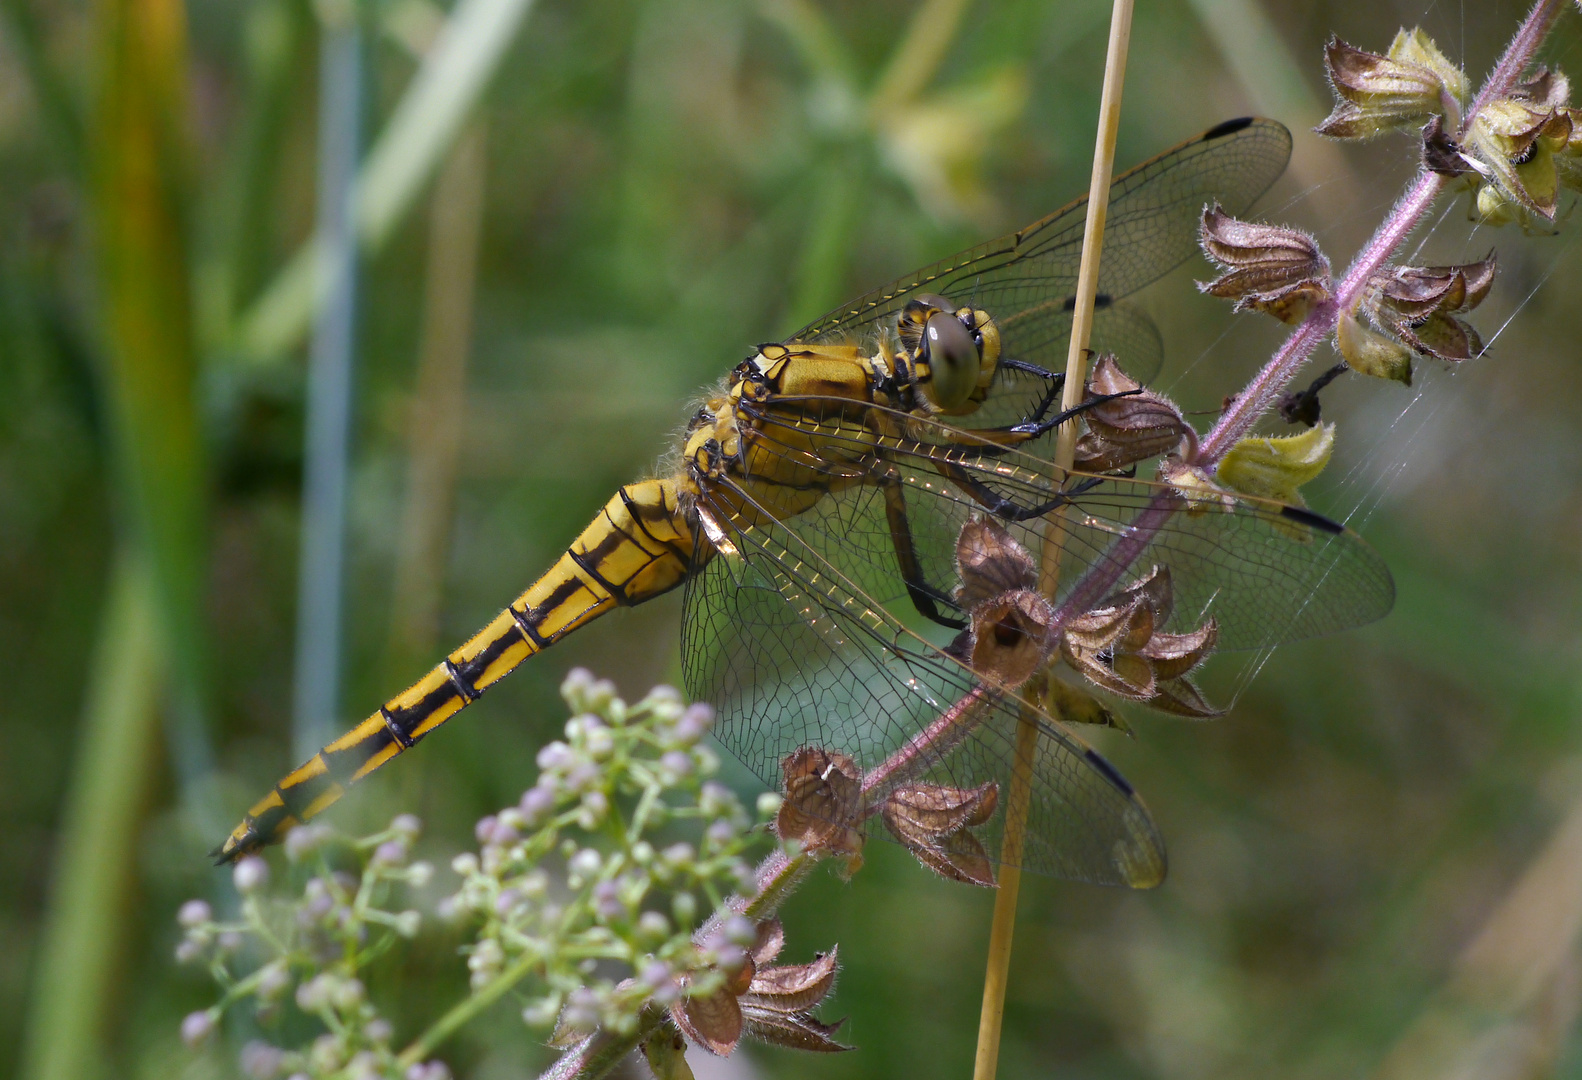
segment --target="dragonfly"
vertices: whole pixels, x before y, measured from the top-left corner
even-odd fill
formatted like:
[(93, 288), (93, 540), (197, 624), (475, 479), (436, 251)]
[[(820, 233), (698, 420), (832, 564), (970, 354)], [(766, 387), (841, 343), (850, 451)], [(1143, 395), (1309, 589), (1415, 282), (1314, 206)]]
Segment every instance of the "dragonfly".
[[(861, 777), (872, 807), (900, 790), (983, 790), (1007, 782), (1016, 761), (1019, 717), (1036, 718), (1022, 867), (1052, 876), (1108, 884), (1149, 886), (1164, 876), (1164, 845), (1145, 805), (1116, 768), (1034, 700), (987, 684), (959, 647), (970, 617), (956, 548), (971, 522), (989, 521), (1029, 551), (1049, 542), (1048, 518), (1060, 513), (1061, 590), (1052, 599), (1063, 619), (1164, 568), (1171, 584), (1170, 611), (1156, 611), (1164, 629), (1215, 620), (1220, 650), (1253, 649), (1364, 624), (1386, 613), (1394, 590), (1383, 561), (1354, 533), (1309, 511), (1223, 492), (1209, 509), (1186, 506), (1171, 486), (1123, 475), (1062, 470), (1052, 462), (1055, 430), (1083, 412), (1057, 412), (1087, 206), (1082, 198), (1023, 229), (917, 271), (845, 304), (782, 341), (759, 346), (729, 374), (689, 421), (670, 474), (622, 487), (544, 575), (426, 675), (279, 781), (213, 853), (228, 862), (277, 840), (441, 726), (528, 658), (603, 615), (684, 587), (681, 647), (687, 693), (716, 707), (715, 736), (770, 786), (812, 749)], [(1195, 252), (1198, 215), (1210, 200), (1241, 214), (1283, 173), (1292, 143), (1287, 129), (1272, 120), (1245, 118), (1220, 125), (1130, 170), (1112, 182), (1098, 293), (1095, 345), (1153, 361), (1158, 337), (1125, 301)], [(992, 840), (1006, 811), (985, 807), (979, 835)]]

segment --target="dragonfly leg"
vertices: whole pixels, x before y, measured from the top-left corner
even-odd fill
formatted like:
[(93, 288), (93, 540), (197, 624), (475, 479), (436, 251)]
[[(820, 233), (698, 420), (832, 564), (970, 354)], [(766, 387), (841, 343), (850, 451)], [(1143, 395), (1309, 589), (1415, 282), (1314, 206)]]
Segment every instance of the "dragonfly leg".
[(1068, 490), (1057, 493), (1044, 502), (1029, 505), (1004, 497), (976, 478), (968, 471), (948, 462), (939, 461), (935, 464), (941, 473), (993, 516), (1005, 521), (1022, 522), (1042, 517), (1102, 482), (1102, 477), (1092, 477), (1084, 480)]
[(927, 583), (917, 556), (905, 504), (901, 481), (893, 466), (881, 465), (875, 471), (875, 481), (882, 488), (888, 525), (902, 578), (913, 605), (922, 616), (940, 625), (953, 629), (963, 629), (966, 623), (940, 613), (939, 602), (950, 603), (948, 596)]
[(1047, 390), (1037, 406), (1021, 421), (1021, 425), (1040, 422), (1059, 398), (1064, 387), (1065, 377), (1064, 373), (1052, 372), (1032, 363), (1011, 358), (1002, 358), (998, 364), (1002, 369), (1015, 370), (1044, 380), (1047, 385)]
[(1094, 407), (1119, 398), (1135, 395), (1142, 390), (1133, 390), (1094, 397), (1047, 419), (1043, 418), (1058, 395), (1059, 385), (1055, 385), (1047, 392), (1044, 398), (1024, 420), (1016, 424), (998, 427), (962, 429), (958, 432), (950, 431), (943, 434), (944, 441), (970, 446), (976, 451), (986, 456), (995, 456), (1042, 436), (1067, 421)]
[(1117, 399), (1135, 395), (1141, 393), (1141, 388), (1112, 394), (1094, 396), (1048, 419), (1039, 419), (1011, 426), (1005, 430), (1010, 434), (1022, 437), (1029, 440), (1036, 438), (1090, 409)]

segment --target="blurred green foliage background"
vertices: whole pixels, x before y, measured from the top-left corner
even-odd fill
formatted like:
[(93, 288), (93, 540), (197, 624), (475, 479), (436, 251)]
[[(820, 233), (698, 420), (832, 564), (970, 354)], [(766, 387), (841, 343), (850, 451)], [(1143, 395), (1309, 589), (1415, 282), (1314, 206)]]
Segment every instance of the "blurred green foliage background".
[[(230, 888), (203, 854), (293, 760), (290, 717), (304, 406), (304, 340), (312, 320), (318, 48), (323, 27), (361, 23), (367, 153), (357, 207), (361, 259), (340, 720), (363, 717), (544, 570), (616, 486), (652, 468), (696, 393), (748, 352), (862, 288), (1043, 214), (1085, 188), (1109, 8), (1098, 0), (826, 3), (821, 0), (461, 0), (449, 11), (429, 0), (91, 0), (2, 0), (0, 24), (0, 644), (8, 686), (0, 710), (0, 1078), (159, 1077), (234, 1073), (230, 1059), (194, 1057), (176, 1038), (179, 1017), (210, 999), (205, 979), (172, 964), (177, 903)], [(1139, 896), (1041, 880), (1025, 881), (1000, 1069), (1005, 1077), (1509, 1077), (1582, 1074), (1582, 513), (1582, 251), (1571, 219), (1556, 239), (1476, 230), (1448, 203), (1423, 258), (1466, 261), (1497, 243), (1504, 272), (1476, 320), (1493, 349), (1458, 372), (1423, 369), (1413, 388), (1342, 382), (1324, 400), (1342, 447), (1313, 505), (1356, 524), (1387, 556), (1400, 584), (1397, 611), (1380, 626), (1276, 654), (1228, 718), (1207, 724), (1138, 717), (1136, 739), (1103, 742), (1155, 811), (1173, 852), (1170, 880)], [(1371, 50), (1419, 22), (1477, 81), (1523, 13), (1520, 5), (1296, 0), (1142, 0), (1137, 13), (1117, 165), (1122, 168), (1228, 116), (1264, 111), (1297, 131), (1296, 160), (1262, 212), (1313, 230), (1338, 266), (1381, 218), (1415, 162), (1407, 139), (1339, 150), (1305, 131), (1327, 111), (1320, 56), (1331, 32)], [(764, 1052), (742, 1066), (765, 1075), (961, 1077), (970, 1071), (991, 896), (932, 878), (899, 850), (879, 843), (850, 885), (821, 875), (786, 910), (791, 961), (839, 943), (845, 971), (832, 1009), (859, 1052), (831, 1059)], [(565, 720), (555, 688), (568, 666), (587, 665), (632, 695), (678, 675), (675, 596), (598, 624), (537, 660), (334, 812), (349, 830), (416, 810), (439, 857), (470, 844), (472, 819), (514, 800), (534, 774), (533, 753)], [(1193, 266), (1145, 295), (1168, 343), (1162, 387), (1192, 409), (1216, 409), (1280, 337), (1192, 290)], [(435, 935), (388, 959), (382, 990), (414, 1025), (465, 988), (454, 941)], [(468, 1077), (531, 1076), (548, 1056), (506, 1007), (446, 1052)], [(1544, 55), (1582, 75), (1582, 20), (1572, 13)]]

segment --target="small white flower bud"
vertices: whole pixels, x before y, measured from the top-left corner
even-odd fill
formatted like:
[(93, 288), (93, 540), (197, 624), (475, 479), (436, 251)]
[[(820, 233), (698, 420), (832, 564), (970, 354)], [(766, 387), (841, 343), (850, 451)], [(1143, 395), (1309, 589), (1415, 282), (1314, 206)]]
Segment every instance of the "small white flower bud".
[(756, 807), (759, 818), (764, 820), (773, 819), (778, 813), (784, 801), (782, 794), (774, 792), (766, 792), (758, 796)]
[(246, 896), (260, 891), (268, 885), (269, 871), (267, 863), (259, 856), (248, 856), (237, 863), (233, 872), (233, 881), (237, 891)]
[(530, 1026), (538, 1028), (547, 1027), (555, 1022), (559, 1015), (561, 1004), (559, 995), (550, 995), (531, 1002), (525, 1007), (522, 1014), (524, 1022)]
[(190, 1047), (195, 1047), (205, 1040), (215, 1028), (217, 1017), (211, 1012), (206, 1010), (189, 1013), (181, 1022), (180, 1033), (183, 1042)]
[(200, 899), (193, 899), (185, 902), (178, 911), (177, 916), (178, 925), (189, 929), (209, 922), (212, 918), (212, 911), (209, 904)]
[(602, 860), (598, 851), (590, 848), (582, 848), (569, 860), (568, 867), (570, 874), (586, 879), (595, 876), (599, 871), (602, 865)]
[(636, 926), (637, 933), (640, 938), (649, 942), (660, 942), (669, 936), (671, 932), (670, 922), (663, 913), (655, 911), (645, 911), (639, 916)]

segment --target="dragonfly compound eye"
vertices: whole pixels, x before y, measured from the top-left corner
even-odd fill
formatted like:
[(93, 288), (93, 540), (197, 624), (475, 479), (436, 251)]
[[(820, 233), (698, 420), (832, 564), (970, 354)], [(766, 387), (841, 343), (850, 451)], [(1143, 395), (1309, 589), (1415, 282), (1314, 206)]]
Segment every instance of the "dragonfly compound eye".
[(922, 354), (927, 363), (930, 380), (924, 389), (933, 404), (946, 411), (957, 409), (967, 403), (977, 385), (981, 360), (979, 347), (972, 334), (954, 314), (939, 312), (928, 319), (922, 339)]

